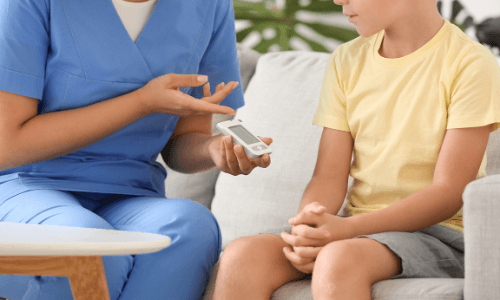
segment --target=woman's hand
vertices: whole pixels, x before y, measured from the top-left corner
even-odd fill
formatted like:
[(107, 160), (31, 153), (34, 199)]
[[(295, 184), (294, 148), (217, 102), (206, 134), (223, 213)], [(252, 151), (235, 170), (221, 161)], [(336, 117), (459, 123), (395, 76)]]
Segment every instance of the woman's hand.
[[(218, 135), (209, 146), (209, 152), (216, 166), (222, 171), (230, 174), (236, 176), (241, 174), (246, 175), (250, 174), (255, 167), (267, 168), (271, 162), (269, 154), (264, 154), (263, 156), (256, 158), (249, 157), (245, 152), (242, 145), (235, 145), (232, 140), (231, 136)], [(272, 139), (259, 137), (265, 144), (269, 145), (272, 143)]]
[[(231, 136), (225, 136), (221, 134), (215, 137), (209, 145), (209, 152), (216, 166), (222, 171), (230, 174), (236, 176), (241, 174), (246, 175), (250, 174), (255, 167), (267, 168), (271, 162), (269, 154), (264, 154), (263, 156), (256, 158), (249, 157), (245, 152), (242, 145), (236, 145), (234, 144)], [(204, 88), (204, 98), (207, 98), (211, 97), (208, 83)], [(220, 83), (216, 88), (216, 94), (225, 89), (224, 83)], [(259, 137), (265, 144), (269, 145), (272, 143), (272, 139)]]
[(161, 113), (184, 117), (201, 114), (214, 114), (212, 113), (235, 115), (235, 111), (231, 108), (226, 106), (220, 106), (219, 104), (233, 89), (237, 87), (238, 82), (231, 82), (219, 89), (214, 95), (210, 95), (201, 99), (197, 99), (180, 91), (179, 87), (197, 87), (206, 83), (208, 79), (207, 76), (199, 75), (166, 74), (153, 79), (137, 91), (145, 109), (147, 114), (156, 113)]

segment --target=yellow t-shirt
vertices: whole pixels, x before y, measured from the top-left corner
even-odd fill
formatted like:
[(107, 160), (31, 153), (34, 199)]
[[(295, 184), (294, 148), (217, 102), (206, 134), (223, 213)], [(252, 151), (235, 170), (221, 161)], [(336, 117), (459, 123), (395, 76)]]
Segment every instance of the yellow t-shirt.
[[(434, 37), (418, 50), (406, 56), (395, 59), (384, 58), (378, 52), (384, 34), (384, 30), (367, 38), (359, 37), (338, 47), (329, 59), (326, 69), (318, 107), (313, 124), (334, 129), (350, 132), (354, 141), (354, 159), (349, 169), (354, 181), (347, 194), (348, 204), (347, 210), (352, 215), (372, 212), (389, 206), (431, 185), (438, 156), (446, 130), (453, 128), (478, 127), (493, 124), (492, 131), (500, 128), (500, 68), (495, 58), (487, 48), (469, 38), (456, 26), (445, 20), (444, 25)], [(454, 217), (440, 224), (463, 232), (461, 210)], [(477, 177), (485, 176), (486, 154), (485, 154)]]

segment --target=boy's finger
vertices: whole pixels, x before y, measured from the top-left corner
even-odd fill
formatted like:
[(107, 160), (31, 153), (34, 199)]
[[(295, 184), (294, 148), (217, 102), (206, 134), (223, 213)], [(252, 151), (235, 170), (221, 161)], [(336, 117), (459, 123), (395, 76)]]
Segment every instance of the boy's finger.
[(300, 272), (307, 274), (311, 274), (313, 272), (315, 261), (313, 261), (307, 264), (302, 266), (296, 267)]
[(287, 247), (285, 247), (284, 246), (283, 251), (287, 259), (291, 262), (301, 266), (310, 263), (312, 260), (313, 259), (301, 257)]
[(316, 259), (316, 258), (323, 247), (296, 247), (295, 246), (294, 251), (298, 256), (305, 258), (314, 259)]
[(309, 211), (317, 214), (321, 214), (325, 212), (326, 212), (326, 207), (321, 204), (318, 202), (313, 202), (309, 204), (304, 208), (304, 211)]
[(282, 232), (281, 235), (282, 238), (286, 243), (295, 247), (308, 246), (323, 246), (323, 244), (321, 240), (315, 239), (310, 239), (300, 236), (293, 235), (289, 234), (286, 232)]
[(294, 226), (292, 229), (292, 234), (295, 235), (301, 236), (310, 239), (325, 239), (331, 237), (331, 233), (323, 229), (315, 228), (306, 225), (300, 224), (301, 225)]
[(319, 215), (308, 211), (302, 211), (294, 217), (290, 219), (289, 220), (289, 224), (294, 226), (297, 225), (302, 224), (306, 224), (317, 225), (319, 221), (318, 219)]

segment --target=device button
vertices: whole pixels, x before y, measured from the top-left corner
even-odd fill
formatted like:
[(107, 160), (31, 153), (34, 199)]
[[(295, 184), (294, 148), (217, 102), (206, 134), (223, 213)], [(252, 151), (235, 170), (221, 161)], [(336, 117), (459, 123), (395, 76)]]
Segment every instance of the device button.
[(252, 149), (256, 151), (258, 151), (263, 150), (267, 148), (265, 145), (255, 145), (257, 146), (253, 146)]

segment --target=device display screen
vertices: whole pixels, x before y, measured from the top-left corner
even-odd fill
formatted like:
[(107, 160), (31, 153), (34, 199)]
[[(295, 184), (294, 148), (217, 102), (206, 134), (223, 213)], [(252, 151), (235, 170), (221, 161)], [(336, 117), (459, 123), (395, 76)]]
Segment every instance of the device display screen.
[(235, 125), (237, 126), (232, 126), (228, 128), (231, 130), (247, 144), (253, 144), (259, 142), (260, 142), (260, 140), (256, 138), (242, 126), (240, 125)]

